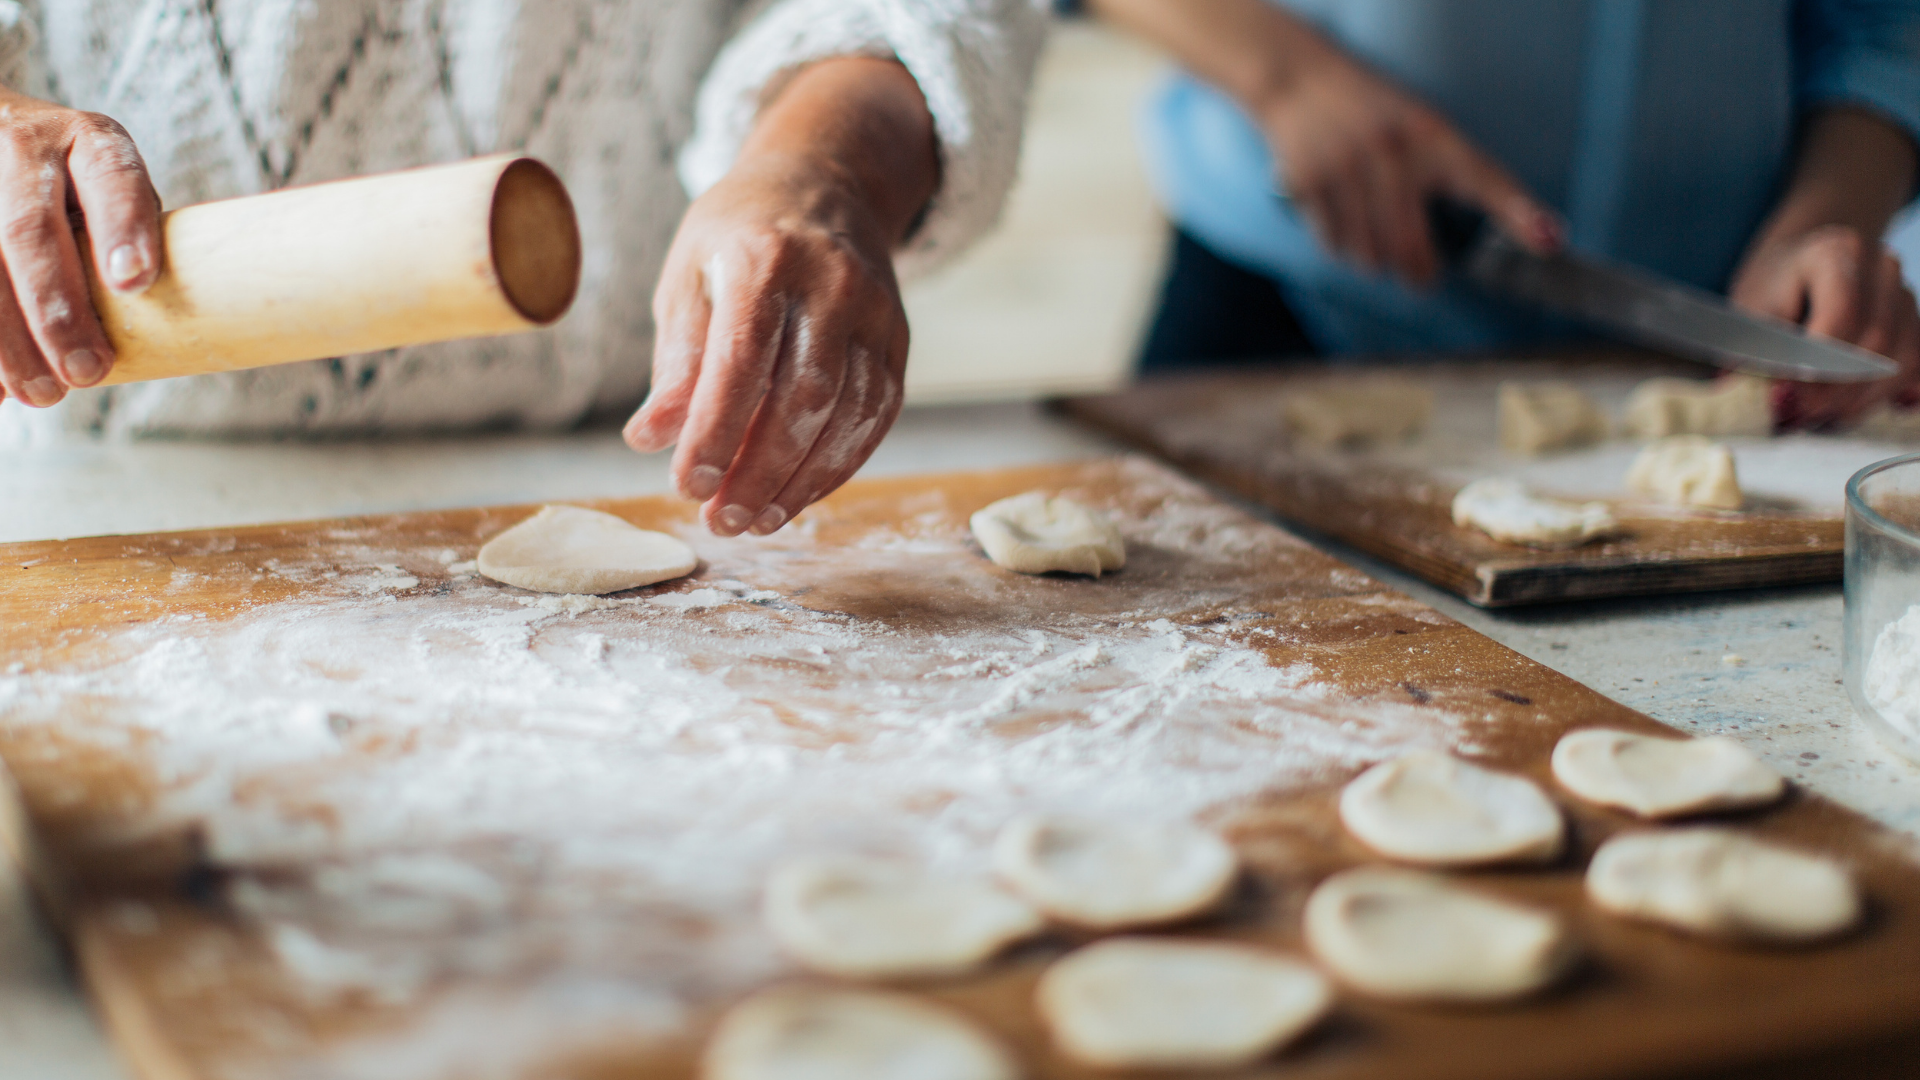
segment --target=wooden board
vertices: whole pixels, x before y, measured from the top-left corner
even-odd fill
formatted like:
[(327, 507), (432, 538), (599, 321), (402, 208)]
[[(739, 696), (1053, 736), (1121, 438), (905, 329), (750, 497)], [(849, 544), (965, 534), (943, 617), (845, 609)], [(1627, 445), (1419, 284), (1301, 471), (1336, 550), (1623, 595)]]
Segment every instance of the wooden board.
[[(686, 535), (704, 558), (694, 578), (594, 603), (535, 599), (463, 572), (478, 543), (527, 512), (504, 508), (0, 547), (0, 746), (30, 820), (33, 870), (61, 916), (115, 1040), (146, 1080), (258, 1077), (688, 1077), (717, 1011), (757, 984), (798, 977), (774, 957), (753, 916), (759, 853), (899, 845), (968, 866), (1008, 812), (1048, 805), (1108, 813), (1196, 810), (1234, 840), (1250, 870), (1229, 907), (1181, 932), (1299, 949), (1298, 914), (1313, 882), (1368, 856), (1337, 827), (1334, 793), (1356, 770), (1409, 744), (1440, 745), (1548, 783), (1547, 754), (1563, 730), (1592, 724), (1659, 732), (1658, 724), (1381, 586), (1139, 458), (1065, 466), (854, 483), (771, 540), (706, 538), (683, 503), (657, 498), (598, 504), (637, 523)], [(1599, 841), (1630, 823), (1556, 794), (1570, 816), (1571, 855), (1548, 869), (1473, 873), (1474, 886), (1565, 911), (1588, 955), (1567, 986), (1512, 1009), (1424, 1009), (1344, 997), (1323, 1029), (1245, 1076), (1401, 1080), (1718, 1076), (1915, 1076), (1920, 1054), (1920, 879), (1905, 840), (1814, 796), (1738, 820), (1756, 833), (1846, 859), (1872, 898), (1870, 925), (1823, 948), (1735, 950), (1601, 917), (1581, 903), (1580, 866)], [(1113, 512), (1130, 541), (1127, 569), (1099, 580), (1008, 575), (978, 557), (965, 518), (990, 500), (1036, 488), (1064, 492)], [(1028, 1003), (1037, 973), (1077, 939), (1057, 932), (977, 977), (916, 988), (969, 1014), (1014, 1047), (1034, 1077), (1092, 1077), (1051, 1052)], [(643, 694), (597, 712), (585, 691), (635, 674)]]
[[(1543, 551), (1497, 542), (1479, 531), (1452, 524), (1449, 505), (1462, 480), (1419, 460), (1425, 442), (1383, 453), (1323, 451), (1286, 442), (1278, 402), (1288, 389), (1327, 375), (1324, 368), (1296, 367), (1152, 379), (1115, 394), (1067, 399), (1060, 406), (1070, 416), (1175, 463), (1191, 473), (1486, 607), (1650, 594), (1839, 581), (1844, 561), (1839, 489), (1849, 468), (1834, 473), (1832, 506), (1787, 509), (1776, 505), (1734, 514), (1653, 512), (1638, 503), (1615, 506), (1627, 530), (1617, 538), (1569, 550)], [(1622, 388), (1654, 375), (1703, 376), (1703, 368), (1650, 355), (1610, 353), (1552, 359), (1488, 360), (1397, 365), (1395, 373), (1436, 387), (1442, 397), (1436, 422), (1454, 425), (1455, 442), (1478, 438), (1492, 470), (1516, 470), (1522, 463), (1497, 460), (1491, 410), (1500, 380), (1561, 378)], [(1861, 446), (1856, 467), (1910, 448)], [(1604, 488), (1571, 496), (1605, 495)], [(1617, 485), (1617, 468), (1604, 479)]]

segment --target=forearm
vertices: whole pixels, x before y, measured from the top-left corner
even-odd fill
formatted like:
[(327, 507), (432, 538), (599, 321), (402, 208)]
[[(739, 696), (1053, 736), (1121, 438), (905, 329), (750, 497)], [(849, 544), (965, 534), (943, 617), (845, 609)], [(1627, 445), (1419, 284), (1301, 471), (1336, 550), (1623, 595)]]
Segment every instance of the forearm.
[(1089, 7), (1104, 18), (1157, 44), (1202, 80), (1212, 84), (1258, 115), (1271, 101), (1286, 94), (1304, 72), (1317, 65), (1344, 60), (1339, 50), (1301, 19), (1265, 0), (1089, 0)]
[(1912, 198), (1916, 177), (1916, 148), (1908, 133), (1876, 114), (1850, 107), (1833, 107), (1813, 113), (1805, 121), (1794, 169), (1782, 198), (1759, 231), (1753, 245), (1756, 250), (1787, 241), (1823, 226), (1838, 225), (1850, 227), (1869, 240), (1881, 238), (1894, 214)]

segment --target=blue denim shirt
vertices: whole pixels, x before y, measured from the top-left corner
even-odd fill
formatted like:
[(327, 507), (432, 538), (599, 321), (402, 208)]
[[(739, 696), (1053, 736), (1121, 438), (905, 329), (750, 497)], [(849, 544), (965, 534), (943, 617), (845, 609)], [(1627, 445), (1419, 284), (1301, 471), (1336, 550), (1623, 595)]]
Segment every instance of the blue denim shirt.
[[(1566, 216), (1574, 247), (1650, 268), (1704, 287), (1723, 290), (1745, 245), (1777, 196), (1789, 164), (1796, 116), (1813, 104), (1853, 103), (1875, 110), (1920, 137), (1920, 0), (1275, 0), (1309, 20), (1348, 51), (1436, 107), (1539, 197)], [(1173, 77), (1151, 100), (1142, 121), (1150, 175), (1172, 219), (1220, 255), (1277, 280), (1314, 341), (1327, 353), (1486, 348), (1549, 339), (1569, 332), (1562, 324), (1449, 287), (1424, 294), (1341, 261), (1319, 246), (1297, 208), (1275, 193), (1276, 164), (1261, 132), (1230, 99), (1184, 74)]]

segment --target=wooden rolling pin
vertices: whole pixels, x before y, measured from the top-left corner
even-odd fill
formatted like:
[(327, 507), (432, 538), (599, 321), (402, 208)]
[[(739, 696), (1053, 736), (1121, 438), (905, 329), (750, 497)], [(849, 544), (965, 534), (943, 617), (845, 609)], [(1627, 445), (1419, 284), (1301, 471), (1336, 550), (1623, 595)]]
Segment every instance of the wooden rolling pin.
[(118, 357), (103, 385), (258, 367), (453, 339), (513, 333), (551, 324), (564, 314), (574, 298), (581, 272), (581, 242), (571, 202), (559, 177), (537, 160), (504, 155), (191, 206), (163, 215), (163, 272), (145, 293), (128, 297), (104, 288), (88, 263), (94, 301)]

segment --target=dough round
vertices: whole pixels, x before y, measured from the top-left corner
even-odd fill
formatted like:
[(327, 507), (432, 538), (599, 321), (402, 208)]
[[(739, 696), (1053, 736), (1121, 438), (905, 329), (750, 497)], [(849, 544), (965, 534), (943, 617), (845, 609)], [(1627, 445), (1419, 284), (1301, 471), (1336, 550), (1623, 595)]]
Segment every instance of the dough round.
[(1215, 833), (1186, 822), (1145, 823), (1064, 818), (1031, 818), (1013, 822), (1001, 832), (994, 853), (996, 871), (1021, 895), (1052, 917), (1091, 929), (1106, 930), (1168, 922), (1199, 913), (1215, 905), (1234, 882), (1239, 862), (1232, 848)]
[(1550, 451), (1583, 446), (1606, 439), (1609, 425), (1600, 408), (1574, 384), (1564, 381), (1525, 382), (1503, 381), (1497, 390), (1497, 424), (1502, 449), (1516, 455), (1531, 456)]
[(902, 993), (788, 985), (759, 993), (733, 1008), (720, 1022), (704, 1052), (702, 1080), (996, 1080), (1018, 1080), (1021, 1071), (1005, 1050), (968, 1020), (943, 1007)]
[(1853, 926), (1861, 914), (1861, 899), (1851, 877), (1833, 861), (1767, 844), (1728, 829), (1703, 827), (1623, 834), (1604, 843), (1594, 855), (1586, 877), (1587, 895), (1602, 910), (1708, 936), (1757, 941), (1800, 942), (1830, 936)]
[(1727, 447), (1696, 435), (1667, 437), (1642, 449), (1630, 466), (1625, 478), (1625, 487), (1636, 494), (1674, 505), (1738, 511), (1746, 500), (1739, 486), (1733, 456)]
[(940, 877), (907, 863), (853, 858), (795, 860), (777, 869), (769, 881), (763, 910), (765, 925), (784, 949), (808, 967), (824, 973), (853, 978), (929, 977), (960, 973), (981, 964), (1010, 943), (1040, 930), (1044, 921), (1036, 909), (985, 879)]
[(1022, 573), (1072, 572), (1097, 577), (1103, 572), (1121, 569), (1125, 562), (1125, 545), (1117, 528), (1102, 515), (1071, 500), (1034, 491), (996, 501), (973, 514), (969, 522), (974, 536), (993, 562), (1007, 569)]
[(1557, 807), (1530, 780), (1489, 770), (1434, 751), (1417, 751), (1375, 766), (1350, 782), (1340, 795), (1340, 817), (1350, 833), (1381, 854), (1404, 862), (1435, 866), (1464, 866), (1504, 862), (1542, 862), (1556, 857), (1562, 849), (1565, 828)]
[(1061, 1052), (1081, 1063), (1102, 1068), (1216, 1068), (1245, 1064), (1266, 1055), (1312, 1026), (1330, 1009), (1333, 996), (1327, 980), (1306, 963), (1255, 947), (1184, 939), (1114, 938), (1082, 948), (1052, 965), (1042, 976), (1036, 991), (1037, 1006)]
[(1311, 895), (1305, 908), (1305, 938), (1313, 954), (1343, 982), (1364, 993), (1390, 999), (1442, 1002), (1492, 1002), (1523, 996), (1551, 983), (1567, 970), (1578, 953), (1574, 940), (1559, 916), (1464, 889), (1433, 873), (1378, 866), (1346, 870), (1327, 879)]
[(1773, 803), (1785, 793), (1786, 781), (1735, 740), (1723, 737), (1682, 740), (1653, 737), (1606, 729), (1585, 729), (1561, 737), (1552, 754), (1552, 771), (1560, 784), (1579, 797), (1598, 804), (1620, 808), (1647, 818), (1665, 818), (1721, 810), (1757, 807)]
[(1485, 478), (1469, 483), (1456, 494), (1450, 508), (1455, 524), (1479, 529), (1500, 542), (1551, 548), (1576, 546), (1616, 530), (1617, 522), (1604, 504), (1597, 502), (1577, 504), (1537, 496), (1516, 480), (1504, 478)]
[(641, 529), (614, 515), (572, 506), (549, 505), (530, 518), (502, 532), (479, 549), (476, 568), (491, 579), (532, 591), (555, 593), (604, 594), (648, 585), (689, 574), (699, 562), (691, 546), (667, 534)]

